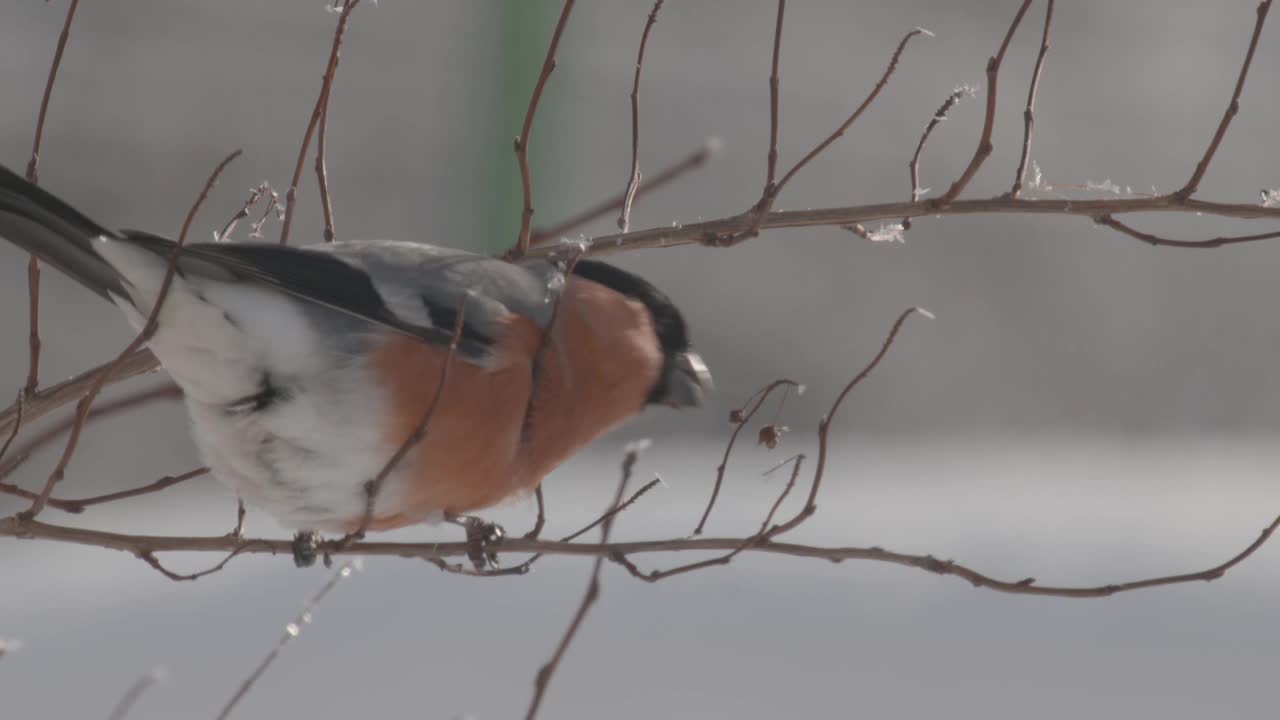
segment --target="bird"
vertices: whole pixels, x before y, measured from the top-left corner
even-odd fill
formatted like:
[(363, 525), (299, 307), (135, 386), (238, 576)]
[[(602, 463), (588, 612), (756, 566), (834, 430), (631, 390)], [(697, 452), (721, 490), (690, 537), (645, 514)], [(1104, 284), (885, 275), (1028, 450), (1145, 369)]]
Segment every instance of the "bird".
[[(315, 543), (319, 535), (377, 531), (458, 518), (534, 491), (549, 473), (592, 441), (651, 406), (698, 407), (713, 387), (709, 368), (693, 347), (685, 320), (673, 301), (642, 277), (590, 257), (567, 262), (530, 257), (516, 262), (411, 240), (349, 240), (299, 246), (254, 242), (191, 242), (176, 250), (176, 242), (144, 231), (107, 229), (50, 193), (0, 164), (0, 235), (118, 307), (136, 331), (145, 327), (172, 261), (172, 278), (146, 345), (182, 391), (195, 442), (209, 470), (249, 507), (264, 511), (301, 541)], [(435, 404), (422, 437), (384, 477), (375, 498), (370, 485)], [(298, 550), (299, 565), (314, 561)]]

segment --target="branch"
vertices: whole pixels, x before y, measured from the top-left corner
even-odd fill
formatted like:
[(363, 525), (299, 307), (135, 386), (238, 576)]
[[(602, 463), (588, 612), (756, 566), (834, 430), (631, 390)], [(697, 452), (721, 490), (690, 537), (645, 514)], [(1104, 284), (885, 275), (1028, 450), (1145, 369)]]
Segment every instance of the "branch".
[(51, 64), (39, 109), (38, 116), (30, 159), (26, 167), (26, 179), (33, 184), (38, 184), (38, 167), (46, 117), (53, 87), (69, 37), (70, 29), (77, 10), (79, 0), (72, 0), (69, 4), (60, 35), (56, 45), (54, 57)]
[[(58, 384), (46, 387), (28, 398), (22, 404), (17, 402), (0, 412), (0, 432), (12, 432), (21, 417), (24, 423), (32, 423), (56, 409), (75, 402), (85, 395), (93, 385), (103, 377), (115, 361), (113, 360), (94, 367)], [(158, 360), (147, 350), (139, 350), (118, 364), (110, 378), (103, 381), (105, 386), (126, 380), (149, 372), (159, 367)]]
[[(999, 580), (956, 562), (938, 560), (935, 556), (900, 553), (877, 547), (832, 547), (770, 541), (750, 546), (745, 552), (818, 559), (828, 562), (859, 560), (888, 563), (963, 579), (976, 586), (1002, 593), (1077, 598), (1101, 597), (1155, 587), (1218, 579), (1262, 547), (1280, 524), (1278, 516), (1251, 544), (1225, 562), (1200, 571), (1091, 586), (1044, 586), (1031, 579)], [(178, 537), (123, 534), (48, 524), (38, 521), (21, 522), (17, 517), (0, 518), (0, 537), (47, 540), (123, 551), (136, 555), (142, 552), (237, 552), (241, 555), (269, 554), (289, 556), (292, 552), (292, 539), (237, 539), (226, 535), (205, 537)], [(505, 538), (495, 547), (503, 552), (585, 557), (608, 557), (668, 552), (721, 552), (734, 549), (742, 543), (742, 538), (679, 538), (634, 542), (581, 543)], [(467, 542), (435, 543), (356, 542), (341, 551), (343, 555), (413, 558), (425, 560), (464, 557), (470, 548)]]
[(1261, 32), (1267, 15), (1272, 4), (1272, 0), (1262, 0), (1256, 10), (1256, 18), (1250, 42), (1229, 103), (1217, 128), (1206, 150), (1186, 184), (1174, 194), (1186, 198), (1195, 193), (1215, 154), (1240, 106), (1240, 99), (1259, 41)]
[(1007, 31), (996, 55), (989, 58), (986, 71), (987, 83), (986, 111), (983, 126), (977, 147), (969, 163), (961, 175), (942, 196), (931, 202), (932, 206), (936, 208), (945, 207), (957, 198), (993, 150), (992, 136), (997, 105), (997, 90), (999, 69), (1012, 38), (1030, 5), (1032, 0), (1024, 0)]
[(630, 216), (632, 204), (641, 179), (641, 174), (638, 166), (639, 116), (638, 92), (645, 51), (651, 30), (664, 3), (664, 0), (656, 0), (647, 18), (642, 34), (638, 52), (632, 90), (630, 97), (631, 107), (631, 167), (628, 181), (623, 193), (623, 202), (617, 224), (621, 231), (626, 232), (630, 226)]
[[(639, 198), (665, 185), (704, 164), (721, 150), (718, 138), (710, 138), (701, 147), (648, 179), (641, 178), (634, 193), (634, 199)], [(565, 236), (570, 232), (610, 213), (621, 209), (628, 199), (625, 192), (601, 202), (549, 228), (533, 230), (531, 244), (535, 246), (550, 242)]]
[(514, 148), (521, 178), (524, 206), (521, 216), (520, 228), (515, 247), (508, 253), (513, 260), (522, 257), (529, 251), (531, 236), (531, 223), (534, 212), (532, 205), (532, 186), (528, 155), (528, 146), (534, 118), (547, 81), (556, 66), (555, 56), (562, 34), (574, 5), (575, 0), (566, 0), (554, 30), (543, 64), (527, 107), (520, 134), (514, 139)]
[[(897, 220), (927, 216), (990, 214), (1037, 214), (1082, 216), (1091, 219), (1106, 214), (1122, 214), (1138, 212), (1170, 212), (1245, 219), (1280, 219), (1280, 207), (1268, 207), (1254, 203), (1227, 203), (1181, 198), (1171, 194), (1148, 197), (1083, 199), (1032, 199), (999, 197), (955, 201), (941, 208), (933, 206), (936, 200), (922, 200), (918, 202), (895, 202), (800, 210), (772, 211), (758, 218), (751, 211), (720, 219), (597, 236), (587, 241), (585, 255), (590, 256), (610, 254), (644, 248), (659, 248), (691, 244), (716, 245), (729, 244), (752, 228), (771, 229), (810, 227), (838, 227), (880, 220)], [(550, 245), (530, 249), (531, 256), (555, 256), (565, 253), (564, 249)]]
[(1043, 66), (1049, 47), (1049, 37), (1054, 7), (1054, 0), (1047, 0), (1047, 5), (1041, 43), (1030, 81), (1026, 106), (1024, 112), (1024, 136), (1020, 158), (1012, 187), (1008, 194), (1009, 197), (1018, 197), (1024, 184), (1029, 160), (1034, 120), (1034, 105)]
[(738, 437), (742, 430), (751, 420), (772, 392), (779, 387), (799, 387), (799, 383), (789, 379), (779, 379), (760, 389), (747, 400), (743, 407), (730, 412), (729, 420), (735, 426), (726, 445), (721, 462), (717, 468), (716, 478), (711, 495), (698, 523), (692, 534), (696, 536), (701, 534), (719, 495), (730, 458)]
[(1234, 244), (1246, 243), (1269, 239), (1280, 238), (1280, 231), (1238, 236), (1221, 236), (1204, 240), (1176, 240), (1166, 238), (1138, 230), (1116, 219), (1109, 214), (1102, 214), (1095, 219), (1097, 223), (1108, 227), (1153, 246), (1163, 246), (1185, 248), (1216, 248)]
[[(296, 192), (301, 179), (306, 154), (317, 125), (327, 113), (330, 91), (339, 60), (341, 43), (351, 13), (361, 0), (344, 0), (335, 29), (330, 52), (320, 91), (304, 133), (303, 140), (296, 162), (290, 185), (285, 197), (285, 209), (279, 244), (287, 245), (296, 203)], [(325, 206), (325, 215), (327, 236), (332, 234), (331, 210), (327, 205), (327, 178), (323, 171), (323, 155), (317, 157), (317, 171), (320, 176), (321, 193)], [(323, 130), (321, 143), (323, 148)]]
[[(785, 11), (785, 0), (778, 0), (774, 34), (770, 76), (769, 80), (770, 96), (770, 136), (767, 157), (767, 170), (765, 187), (762, 197), (775, 197), (778, 190), (775, 184), (777, 164), (777, 143), (779, 123), (780, 59), (780, 49)], [(761, 205), (762, 211), (767, 211), (767, 207)]]
[[(921, 135), (912, 157), (908, 164), (911, 187), (910, 197), (912, 202), (916, 202), (920, 199), (921, 190), (919, 184), (919, 161), (925, 145), (935, 128), (945, 119), (952, 108), (963, 98), (974, 94), (973, 89), (967, 86), (962, 86), (955, 89), (935, 112), (926, 126)], [(909, 219), (903, 221), (904, 228), (909, 229)]]
[(117, 366), (121, 365), (145, 344), (155, 332), (159, 314), (164, 304), (176, 272), (177, 261), (195, 216), (225, 167), (241, 154), (242, 150), (236, 150), (224, 158), (215, 168), (206, 181), (202, 190), (188, 212), (177, 240), (170, 254), (166, 270), (153, 305), (143, 328), (129, 344), (94, 382), (77, 404), (76, 420), (69, 433), (63, 452), (41, 491), (28, 510), (19, 514), (19, 519), (29, 521), (35, 518), (44, 508), (54, 488), (63, 478), (67, 467), (77, 447), (80, 436), (95, 398), (115, 372)]
[[(586, 615), (597, 600), (600, 593), (600, 583), (599, 578), (603, 562), (605, 556), (597, 556), (594, 563), (587, 588), (570, 624), (564, 633), (552, 656), (539, 670), (536, 676), (534, 693), (526, 715), (526, 720), (535, 718), (549, 684), (564, 655), (579, 629)], [(613, 521), (633, 472), (634, 465), (639, 455), (640, 447), (633, 447), (628, 449), (622, 463), (620, 480), (609, 510), (601, 519), (601, 544), (608, 544)]]

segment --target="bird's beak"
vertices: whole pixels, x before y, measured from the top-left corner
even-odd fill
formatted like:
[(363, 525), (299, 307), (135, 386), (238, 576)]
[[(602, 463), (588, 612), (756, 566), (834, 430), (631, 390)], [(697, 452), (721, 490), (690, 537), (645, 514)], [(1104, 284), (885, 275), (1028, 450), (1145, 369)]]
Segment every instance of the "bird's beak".
[(698, 353), (690, 351), (676, 355), (667, 371), (665, 395), (662, 400), (664, 404), (676, 408), (700, 406), (704, 398), (713, 388), (712, 378), (707, 366)]

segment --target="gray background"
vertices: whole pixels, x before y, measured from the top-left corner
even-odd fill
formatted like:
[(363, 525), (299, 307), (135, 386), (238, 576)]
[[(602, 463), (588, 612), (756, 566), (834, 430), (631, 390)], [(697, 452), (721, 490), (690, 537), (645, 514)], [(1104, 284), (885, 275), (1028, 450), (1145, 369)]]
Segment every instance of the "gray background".
[[(810, 387), (788, 410), (788, 451), (808, 450), (818, 414), (842, 381), (873, 354), (894, 316), (910, 304), (931, 308), (940, 320), (910, 324), (887, 363), (854, 396), (836, 430), (841, 444), (821, 513), (802, 539), (952, 556), (1004, 577), (1093, 584), (1204, 567), (1240, 549), (1280, 506), (1271, 436), (1280, 424), (1274, 242), (1208, 252), (1153, 249), (1073, 217), (920, 218), (904, 244), (871, 245), (835, 228), (772, 233), (731, 251), (685, 248), (637, 253), (618, 259), (668, 291), (682, 306), (720, 387), (712, 404), (698, 413), (649, 412), (548, 480), (554, 534), (589, 519), (608, 499), (620, 446), (641, 436), (657, 442), (640, 467), (669, 481), (624, 518), (618, 533), (640, 539), (688, 532), (712, 477), (727, 411), (766, 380), (787, 373)], [(560, 670), (545, 717), (918, 717), (1237, 716), (1269, 709), (1276, 552), (1266, 549), (1223, 581), (1096, 601), (1012, 599), (901, 568), (758, 559), (649, 587), (608, 568), (604, 598)], [(207, 205), (198, 230), (206, 238), (263, 178), (284, 189), (319, 81), (334, 19), (318, 0), (126, 1), (81, 6), (49, 113), (41, 182), (104, 223), (173, 234), (210, 168), (232, 148), (246, 149)], [(558, 4), (385, 2), (355, 11), (331, 108), (329, 162), (340, 237), (396, 237), (495, 251), (513, 238), (520, 203), (511, 148)], [(0, 545), (0, 636), (22, 638), (25, 649), (0, 661), (0, 696), (15, 717), (102, 717), (127, 686), (155, 664), (169, 667), (171, 680), (147, 696), (134, 718), (211, 717), (324, 577), (293, 570), (284, 559), (243, 559), (198, 584), (171, 584), (134, 559), (107, 551), (8, 541)], [(388, 715), (510, 717), (523, 711), (534, 671), (554, 645), (585, 583), (586, 562), (551, 558), (530, 578), (473, 582), (404, 561), (375, 560), (338, 591), (242, 707), (240, 717)], [(1137, 190), (1177, 188), (1191, 171), (1226, 103), (1254, 16), (1254, 2), (1060, 2), (1040, 96), (1034, 156), (1051, 184), (1111, 181)], [(956, 84), (986, 87), (982, 70), (1017, 2), (978, 0), (859, 2), (792, 2), (783, 43), (781, 159), (784, 169), (836, 125), (873, 84), (902, 33), (920, 24), (939, 36), (913, 41), (891, 85), (863, 120), (779, 198), (780, 209), (905, 199), (906, 161), (927, 118)], [(641, 168), (651, 173), (716, 135), (726, 149), (708, 169), (638, 202), (636, 228), (738, 213), (759, 195), (766, 145), (771, 2), (670, 2), (653, 33), (642, 87)], [(532, 141), (537, 219), (548, 222), (622, 188), (629, 155), (628, 95), (636, 45), (649, 2), (585, 3), (574, 12)], [(155, 406), (89, 432), (63, 491), (71, 497), (125, 487), (196, 463), (179, 407)], [(64, 6), (25, 0), (0, 9), (0, 162), (21, 169)], [(1202, 187), (1205, 196), (1247, 202), (1280, 183), (1276, 167), (1275, 27), (1265, 33), (1241, 113)], [(102, 359), (130, 338), (115, 311), (46, 271), (44, 376), (50, 383)], [(231, 496), (207, 481), (74, 519), (92, 526), (151, 532), (222, 532), (231, 520)], [(1044, 9), (1037, 2), (1013, 44), (1002, 79), (995, 151), (968, 194), (1007, 190), (1021, 137), (1021, 109)], [(26, 371), (24, 256), (0, 246), (0, 375), (16, 388)], [(713, 532), (749, 532), (780, 482), (757, 476), (783, 455), (744, 450)], [(956, 108), (925, 151), (921, 184), (941, 192), (972, 153), (985, 97)], [(1141, 227), (1187, 238), (1272, 228), (1198, 217), (1145, 217)], [(321, 223), (309, 160), (293, 239), (318, 241)], [(45, 453), (15, 479), (34, 487), (53, 460)], [(527, 502), (495, 512), (514, 529), (530, 521)], [(278, 533), (269, 518), (250, 516), (251, 532)], [(404, 538), (453, 537), (429, 527), (397, 534)], [(174, 558), (194, 569), (208, 558)], [(1, 513), (22, 507), (0, 496)]]

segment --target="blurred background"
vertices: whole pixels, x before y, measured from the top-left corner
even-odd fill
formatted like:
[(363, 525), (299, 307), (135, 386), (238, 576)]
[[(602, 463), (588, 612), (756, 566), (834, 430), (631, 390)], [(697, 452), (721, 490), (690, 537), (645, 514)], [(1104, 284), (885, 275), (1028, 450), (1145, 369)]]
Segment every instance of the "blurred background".
[[(938, 321), (911, 321), (885, 363), (854, 393), (833, 430), (840, 444), (818, 516), (796, 539), (823, 544), (874, 545), (953, 558), (1005, 579), (1035, 576), (1044, 584), (1097, 584), (1208, 567), (1242, 549), (1280, 508), (1273, 437), (1280, 426), (1277, 243), (1204, 251), (1152, 248), (1078, 218), (1007, 216), (919, 218), (903, 243), (870, 244), (836, 228), (773, 232), (731, 250), (682, 247), (613, 258), (666, 290), (680, 304), (717, 379), (718, 395), (700, 412), (649, 411), (547, 480), (551, 536), (577, 529), (607, 504), (623, 444), (646, 436), (656, 443), (639, 468), (668, 482), (622, 517), (618, 537), (654, 538), (690, 532), (718, 465), (729, 411), (767, 381), (786, 374), (809, 387), (786, 405), (784, 447), (738, 452), (711, 534), (751, 533), (783, 480), (759, 474), (792, 452), (812, 452), (816, 421), (842, 383), (875, 353), (896, 314), (912, 304), (932, 309)], [(848, 716), (917, 717), (1237, 716), (1269, 708), (1278, 550), (1265, 548), (1224, 580), (1089, 601), (1006, 597), (902, 568), (746, 556), (727, 567), (646, 586), (606, 567), (604, 594), (551, 686), (544, 718)], [(81, 5), (52, 98), (40, 168), (41, 184), (104, 224), (174, 234), (210, 169), (231, 149), (245, 148), (206, 204), (193, 237), (207, 239), (264, 179), (283, 193), (317, 92), (336, 18), (320, 0), (123, 0)], [(328, 164), (339, 238), (401, 238), (495, 252), (511, 245), (519, 223), (520, 189), (512, 148), (560, 3), (383, 3), (354, 11), (330, 105)], [(23, 650), (0, 660), (0, 694), (15, 717), (102, 717), (130, 684), (158, 665), (169, 672), (130, 718), (212, 717), (325, 577), (279, 558), (243, 558), (198, 583), (173, 584), (130, 556), (99, 549), (0, 540), (0, 636), (23, 640)], [(535, 674), (567, 623), (590, 571), (585, 559), (547, 558), (532, 577), (485, 580), (451, 577), (411, 561), (374, 559), (335, 592), (241, 707), (238, 717), (395, 716), (501, 718), (522, 715)], [(808, 1), (789, 4), (782, 47), (780, 165), (784, 170), (833, 129), (873, 86), (903, 32), (922, 25), (937, 36), (914, 40), (889, 86), (859, 124), (784, 190), (779, 210), (905, 200), (910, 191), (906, 165), (924, 124), (956, 85), (979, 87), (934, 133), (921, 162), (921, 186), (942, 192), (972, 155), (985, 101), (984, 67), (1017, 7), (1015, 0)], [(1222, 115), (1251, 31), (1256, 2), (1082, 1), (1058, 4), (1037, 106), (1033, 157), (1050, 185), (1111, 182), (1138, 192), (1173, 190), (1185, 181)], [(765, 168), (773, 2), (669, 1), (651, 36), (641, 87), (640, 168), (649, 176), (715, 137), (724, 148), (705, 169), (636, 202), (634, 229), (737, 214), (758, 199)], [(623, 188), (629, 167), (631, 73), (649, 2), (582, 3), (573, 13), (531, 138), (536, 224), (549, 224)], [(90, 428), (60, 493), (74, 498), (132, 486), (198, 464), (180, 405), (169, 401)], [(0, 11), (0, 163), (22, 170), (65, 4), (22, 0)], [(1279, 49), (1274, 26), (1264, 33), (1240, 113), (1202, 186), (1202, 197), (1249, 203), (1280, 183), (1275, 142)], [(43, 297), (46, 385), (106, 359), (131, 338), (117, 311), (47, 269)], [(49, 520), (150, 533), (222, 533), (235, 519), (232, 494), (204, 479), (155, 496)], [(1045, 8), (1037, 1), (1013, 42), (1001, 78), (994, 152), (966, 193), (973, 198), (1007, 191), (1021, 146), (1022, 111)], [(0, 246), (0, 384), (18, 388), (26, 372), (26, 256)], [(1193, 216), (1148, 216), (1133, 223), (1182, 240), (1272, 228)], [(292, 239), (319, 242), (322, 222), (308, 159)], [(516, 533), (532, 522), (531, 503), (517, 502), (492, 514)], [(38, 454), (12, 481), (37, 488), (55, 459)], [(270, 518), (250, 514), (251, 534), (280, 535)], [(454, 538), (447, 529), (419, 528), (391, 538)], [(199, 569), (211, 557), (172, 557), (178, 569)], [(582, 231), (612, 232), (613, 216)], [(0, 515), (24, 507), (0, 495)]]

